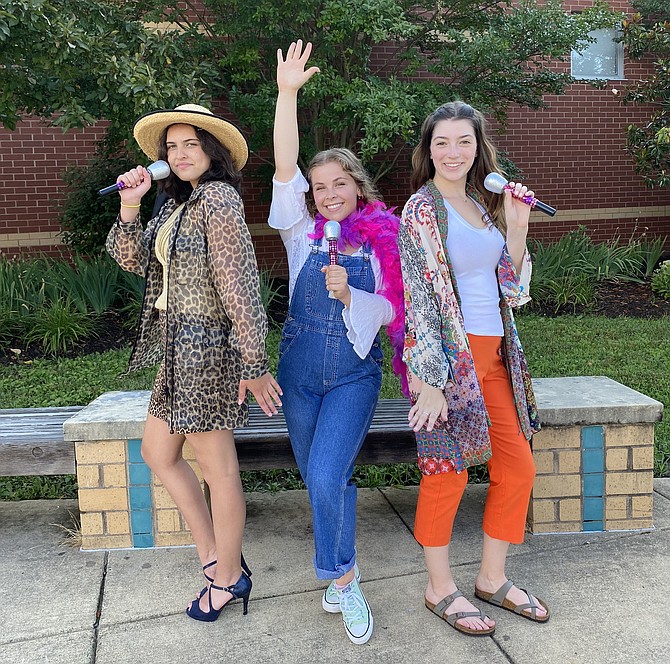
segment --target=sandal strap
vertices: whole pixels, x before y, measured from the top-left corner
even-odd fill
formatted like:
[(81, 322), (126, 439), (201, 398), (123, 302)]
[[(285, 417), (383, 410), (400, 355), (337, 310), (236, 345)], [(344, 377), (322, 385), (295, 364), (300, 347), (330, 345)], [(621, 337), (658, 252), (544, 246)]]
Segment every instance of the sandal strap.
[(217, 560), (215, 560), (203, 566), (202, 567), (203, 574), (207, 580), (211, 583), (215, 580), (214, 579), (204, 572), (206, 570), (213, 566), (217, 564)]
[(464, 618), (475, 617), (480, 619), (483, 621), (485, 620), (486, 616), (480, 608), (479, 610), (466, 612), (458, 612), (451, 614), (445, 614), (445, 620), (450, 624), (456, 623), (459, 620)]
[(535, 603), (534, 599), (526, 589), (520, 588), (518, 589), (522, 592), (525, 593), (528, 599), (528, 602), (524, 604), (518, 604), (515, 609), (515, 613), (521, 614), (523, 611), (530, 610), (532, 618), (534, 619), (536, 618), (537, 610), (541, 606)]
[(444, 616), (448, 607), (459, 597), (463, 596), (463, 592), (457, 590), (453, 593), (443, 598), (435, 607), (434, 612), (441, 616)]
[(501, 606), (506, 597), (506, 596), (510, 589), (514, 586), (514, 582), (511, 580), (507, 580), (494, 594), (490, 599), (489, 602)]

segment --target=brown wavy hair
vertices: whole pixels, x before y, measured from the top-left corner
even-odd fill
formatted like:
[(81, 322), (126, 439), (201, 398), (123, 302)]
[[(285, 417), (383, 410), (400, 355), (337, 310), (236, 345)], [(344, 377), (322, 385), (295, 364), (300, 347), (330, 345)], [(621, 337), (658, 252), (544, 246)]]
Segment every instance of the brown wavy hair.
[(421, 128), (420, 141), (413, 151), (412, 160), (411, 188), (414, 192), (435, 176), (435, 168), (430, 155), (430, 146), (436, 124), (444, 120), (468, 120), (473, 128), (477, 144), (477, 152), (474, 162), (467, 175), (466, 189), (483, 203), (491, 220), (504, 235), (506, 228), (503, 205), (505, 201), (501, 195), (490, 192), (484, 188), (484, 179), (490, 172), (501, 172), (497, 157), (497, 151), (487, 134), (486, 121), (482, 113), (466, 103), (461, 101), (444, 103), (426, 117)]
[[(193, 126), (203, 151), (211, 159), (210, 168), (199, 178), (199, 184), (211, 181), (223, 181), (232, 185), (239, 193), (241, 189), (242, 174), (235, 168), (230, 152), (222, 143), (206, 130)], [(179, 204), (187, 201), (193, 190), (192, 185), (188, 182), (182, 180), (170, 169), (170, 174), (166, 179), (159, 181), (158, 191), (166, 193), (169, 198), (173, 198)], [(158, 158), (167, 161), (167, 132), (170, 127), (166, 127), (162, 133), (159, 143)]]
[[(366, 205), (381, 199), (380, 195), (368, 173), (359, 158), (350, 150), (346, 148), (332, 148), (317, 153), (310, 162), (307, 171), (307, 178), (311, 185), (311, 176), (314, 169), (331, 162), (336, 162), (352, 177), (361, 193), (359, 203)], [(307, 204), (310, 214), (314, 215), (317, 211), (310, 187), (310, 195), (307, 199)]]

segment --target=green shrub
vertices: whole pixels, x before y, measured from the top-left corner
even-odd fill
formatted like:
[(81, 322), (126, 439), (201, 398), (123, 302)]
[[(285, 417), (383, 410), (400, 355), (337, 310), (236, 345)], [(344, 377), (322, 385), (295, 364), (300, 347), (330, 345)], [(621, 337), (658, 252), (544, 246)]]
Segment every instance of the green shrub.
[(654, 273), (652, 278), (651, 285), (652, 291), (665, 299), (670, 299), (670, 260), (665, 260)]
[(647, 278), (651, 276), (665, 252), (665, 247), (668, 242), (668, 237), (658, 237), (652, 240), (644, 238), (640, 241), (640, 245), (643, 258), (643, 265), (644, 277)]
[(93, 335), (95, 328), (95, 323), (87, 313), (83, 313), (77, 310), (69, 299), (60, 298), (42, 307), (30, 318), (25, 338), (27, 344), (38, 343), (47, 354), (54, 355), (60, 352), (65, 352), (77, 342)]
[(546, 245), (530, 239), (529, 246), (534, 260), (531, 292), (535, 305), (553, 307), (556, 312), (566, 307), (572, 307), (573, 311), (579, 306), (587, 307), (595, 302), (596, 284), (605, 281), (621, 281), (642, 282), (649, 274), (650, 266), (655, 265), (663, 251), (665, 239), (658, 238), (654, 240), (634, 239), (622, 242), (619, 237), (600, 243), (594, 243), (587, 234), (584, 225), (566, 234), (553, 244)]

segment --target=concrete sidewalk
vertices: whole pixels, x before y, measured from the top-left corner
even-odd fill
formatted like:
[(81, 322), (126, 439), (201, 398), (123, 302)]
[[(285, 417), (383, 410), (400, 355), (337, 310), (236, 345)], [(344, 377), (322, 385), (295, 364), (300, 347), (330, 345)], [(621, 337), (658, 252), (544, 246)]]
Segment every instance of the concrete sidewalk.
[[(512, 548), (507, 575), (547, 601), (553, 614), (547, 625), (536, 624), (475, 600), (499, 623), (494, 637), (474, 638), (461, 635), (424, 608), (422, 594), (426, 580), (421, 549), (410, 534), (418, 489), (359, 490), (358, 548), (364, 589), (375, 616), (375, 631), (368, 645), (355, 646), (346, 638), (339, 616), (325, 613), (320, 604), (324, 584), (313, 577), (310, 509), (305, 491), (248, 495), (248, 516), (244, 553), (252, 569), (254, 583), (248, 615), (243, 617), (240, 602), (228, 607), (214, 624), (197, 623), (184, 614), (185, 605), (203, 585), (194, 548), (83, 553), (62, 543), (78, 507), (76, 501), (30, 501), (0, 504), (0, 663), (94, 664), (211, 662), (262, 663), (288, 662), (429, 663), (462, 662), (496, 664), (549, 662), (558, 664), (635, 662), (641, 664), (670, 661), (668, 618), (670, 614), (670, 479), (655, 480), (653, 532), (526, 536), (526, 543)], [(458, 585), (471, 598), (481, 544), (481, 517), (485, 487), (468, 486), (455, 527), (452, 558)]]

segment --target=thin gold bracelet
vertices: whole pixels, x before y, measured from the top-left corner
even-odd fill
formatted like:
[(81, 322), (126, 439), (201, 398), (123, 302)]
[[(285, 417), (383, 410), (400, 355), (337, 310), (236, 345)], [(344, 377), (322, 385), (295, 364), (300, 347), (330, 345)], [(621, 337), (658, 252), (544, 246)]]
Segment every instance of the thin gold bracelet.
[(121, 203), (121, 207), (130, 208), (140, 208), (141, 206), (140, 204), (136, 205), (128, 205)]

